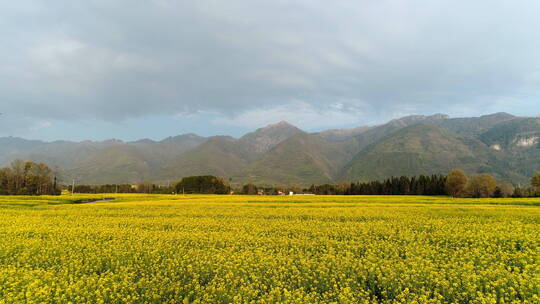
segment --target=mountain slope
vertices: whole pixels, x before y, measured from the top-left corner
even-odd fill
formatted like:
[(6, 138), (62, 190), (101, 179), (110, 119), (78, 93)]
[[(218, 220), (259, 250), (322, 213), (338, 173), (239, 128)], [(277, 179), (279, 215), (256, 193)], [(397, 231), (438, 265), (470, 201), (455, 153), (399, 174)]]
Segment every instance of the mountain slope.
[(238, 173), (245, 167), (253, 156), (242, 147), (238, 143), (234, 138), (222, 136), (217, 136), (211, 138), (206, 142), (195, 148), (179, 155), (175, 160), (161, 169), (157, 176), (160, 180), (195, 175), (215, 175), (225, 177), (229, 177)]
[(238, 178), (244, 180), (261, 184), (270, 184), (285, 185), (289, 184), (300, 185), (308, 185), (314, 183), (325, 183), (332, 182), (341, 169), (352, 157), (356, 151), (357, 144), (354, 138), (338, 142), (334, 141), (332, 142), (317, 134), (299, 134), (288, 139), (269, 151), (266, 155), (246, 168)]
[(261, 154), (266, 152), (285, 140), (297, 134), (303, 134), (304, 132), (296, 127), (284, 121), (278, 123), (269, 125), (263, 128), (258, 128), (255, 132), (249, 133), (241, 137), (238, 142), (248, 153)]
[(344, 178), (350, 180), (360, 180), (364, 181), (385, 178), (391, 176), (428, 174), (443, 174), (454, 168), (460, 168), (473, 171), (486, 164), (485, 154), (489, 152), (488, 148), (476, 141), (466, 142), (450, 132), (436, 126), (428, 124), (416, 124), (404, 128), (385, 137), (380, 141), (371, 145), (354, 157), (348, 167), (343, 173)]
[(231, 137), (214, 137), (198, 147), (181, 155), (170, 164), (161, 169), (158, 175), (159, 179), (168, 178), (175, 178), (192, 175), (215, 175), (229, 178), (233, 177), (242, 181), (246, 180), (246, 175), (242, 172), (249, 164), (264, 156), (264, 154), (287, 139), (296, 135), (305, 134), (304, 132), (286, 122), (283, 121), (278, 123), (270, 125), (247, 134), (237, 140)]
[(515, 118), (496, 125), (480, 135), (479, 139), (490, 146), (497, 146), (500, 148), (526, 148), (533, 147), (538, 148), (540, 136), (540, 118)]
[(359, 144), (359, 150), (363, 149), (396, 132), (410, 126), (422, 123), (431, 123), (443, 121), (449, 118), (445, 115), (441, 114), (436, 114), (431, 116), (416, 115), (408, 116), (398, 119), (394, 119), (387, 123), (382, 125), (373, 127), (357, 135), (356, 138)]
[(151, 171), (151, 167), (144, 157), (136, 147), (129, 145), (119, 145), (121, 146), (107, 148), (79, 162), (73, 166), (66, 169), (64, 174), (67, 180), (75, 179), (79, 183), (97, 184), (128, 183), (135, 183), (149, 179)]
[(41, 141), (30, 140), (14, 137), (4, 137), (0, 139), (0, 165), (3, 166), (7, 165), (7, 164), (19, 155), (24, 152), (32, 149), (45, 143)]
[(450, 130), (455, 133), (461, 135), (466, 136), (475, 137), (501, 123), (514, 119), (516, 117), (507, 113), (495, 113), (495, 114), (480, 116), (482, 117), (460, 118), (456, 118), (446, 119), (434, 122), (433, 123), (440, 127)]

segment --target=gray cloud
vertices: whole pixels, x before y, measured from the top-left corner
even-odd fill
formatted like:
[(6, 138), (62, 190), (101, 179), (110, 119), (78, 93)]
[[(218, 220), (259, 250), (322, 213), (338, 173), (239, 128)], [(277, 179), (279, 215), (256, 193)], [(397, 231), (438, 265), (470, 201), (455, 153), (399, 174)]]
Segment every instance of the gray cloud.
[(325, 1), (320, 0), (278, 1), (102, 1), (8, 2), (0, 14), (0, 33), (4, 38), (0, 45), (0, 111), (43, 119), (100, 119), (113, 121), (153, 114), (211, 111), (225, 114), (222, 122), (238, 125), (244, 117), (249, 124), (258, 115), (284, 113), (289, 103), (292, 111), (298, 111), (298, 100), (315, 108), (326, 109), (336, 103), (342, 105), (343, 115), (336, 108), (332, 110), (337, 120), (355, 115), (367, 117), (427, 112), (446, 112), (475, 115), (489, 110), (540, 111), (537, 101), (540, 91), (540, 40), (536, 32), (540, 25), (540, 3), (529, 1)]

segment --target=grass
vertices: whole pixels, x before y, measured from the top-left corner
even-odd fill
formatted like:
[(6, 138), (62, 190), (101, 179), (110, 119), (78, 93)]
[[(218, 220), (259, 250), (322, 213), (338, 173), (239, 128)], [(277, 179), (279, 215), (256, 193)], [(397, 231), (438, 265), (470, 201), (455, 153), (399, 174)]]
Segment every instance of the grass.
[[(120, 194), (47, 197), (0, 197), (0, 303), (323, 303), (540, 303), (540, 199), (453, 199), (445, 197), (385, 196), (191, 196)], [(75, 204), (82, 201), (98, 200), (104, 197), (116, 197), (116, 201), (91, 204)]]

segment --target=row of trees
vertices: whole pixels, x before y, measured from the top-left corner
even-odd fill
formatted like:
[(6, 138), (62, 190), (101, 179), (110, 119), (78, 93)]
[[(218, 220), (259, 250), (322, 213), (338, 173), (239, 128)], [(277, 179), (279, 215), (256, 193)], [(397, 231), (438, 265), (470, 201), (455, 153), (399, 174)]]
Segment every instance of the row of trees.
[[(381, 181), (377, 181), (353, 183), (342, 183), (335, 185), (331, 184), (317, 185), (312, 185), (309, 189), (310, 192), (321, 195), (431, 195), (449, 195), (455, 197), (469, 197), (476, 198), (520, 196), (525, 196), (534, 192), (530, 189), (514, 189), (511, 184), (503, 182), (499, 182), (491, 176), (486, 174), (477, 174), (469, 177), (461, 170), (456, 169), (449, 172), (447, 176), (439, 175), (410, 177), (404, 176), (398, 177), (394, 177)], [(538, 193), (540, 195), (540, 173), (533, 179), (537, 185)]]
[[(174, 185), (165, 187), (150, 183), (140, 183), (136, 185), (124, 184), (92, 185), (79, 185), (75, 187), (74, 192), (79, 193), (141, 193), (168, 194), (172, 193), (199, 194), (227, 194), (231, 193), (254, 194), (285, 194), (290, 191), (299, 192), (306, 192), (322, 195), (449, 195), (455, 197), (471, 197), (475, 198), (498, 197), (525, 197), (540, 196), (540, 171), (531, 180), (531, 186), (527, 188), (514, 188), (510, 183), (500, 182), (488, 174), (477, 174), (469, 177), (464, 171), (456, 169), (449, 172), (447, 176), (439, 175), (409, 177), (405, 176), (397, 177), (392, 177), (382, 181), (313, 185), (309, 189), (270, 187), (262, 188), (252, 184), (246, 184), (240, 189), (233, 191), (228, 183), (222, 178), (208, 175), (186, 177)], [(58, 183), (58, 173), (50, 168), (45, 164), (28, 161), (16, 160), (8, 167), (0, 169), (0, 195), (55, 195), (61, 192)]]
[(136, 193), (159, 194), (229, 194), (231, 189), (227, 182), (223, 179), (218, 177), (207, 175), (209, 176), (196, 176), (186, 177), (176, 184), (169, 186), (163, 186), (151, 183), (139, 183), (135, 185), (125, 184), (91, 185), (79, 185), (75, 187), (74, 192), (77, 193)]
[(72, 191), (75, 193), (136, 193), (159, 194), (171, 194), (175, 192), (174, 187), (167, 186), (163, 186), (151, 183), (139, 183), (135, 185), (127, 184), (117, 184), (95, 185), (78, 185), (73, 189), (68, 185), (65, 186), (65, 190)]
[(526, 188), (518, 187), (515, 188), (512, 196), (515, 197), (540, 197), (540, 172), (537, 172), (531, 179), (530, 183), (530, 187)]
[(58, 186), (57, 181), (57, 176), (56, 172), (43, 163), (37, 163), (29, 161), (16, 160), (11, 163), (10, 167), (0, 168), (0, 195), (59, 195), (61, 191)]
[(415, 177), (402, 176), (400, 177), (392, 177), (382, 181), (378, 181), (351, 183), (341, 183), (336, 185), (332, 184), (316, 185), (312, 185), (308, 190), (312, 193), (322, 195), (446, 195), (446, 176), (438, 175), (427, 176), (422, 175)]
[(476, 198), (497, 197), (540, 197), (540, 172), (536, 173), (531, 179), (530, 183), (530, 187), (525, 188), (519, 187), (514, 188), (510, 183), (502, 182), (497, 182), (492, 176), (485, 174), (479, 174), (468, 177), (462, 170), (456, 169), (449, 172), (447, 180), (447, 185), (448, 195), (455, 197), (472, 197)]
[(540, 172), (531, 179), (531, 188), (514, 188), (510, 183), (500, 182), (488, 174), (477, 174), (470, 177), (466, 175), (464, 171), (456, 169), (449, 172), (447, 176), (439, 175), (407, 177), (409, 176), (393, 177), (380, 181), (363, 182), (353, 183), (343, 182), (336, 184), (313, 185), (306, 189), (295, 187), (261, 187), (251, 183), (245, 185), (240, 189), (232, 189), (224, 179), (210, 175), (185, 177), (179, 182), (171, 186), (164, 186), (148, 183), (140, 183), (136, 185), (125, 184), (93, 185), (80, 185), (74, 188), (76, 193), (134, 193), (167, 194), (181, 193), (190, 194), (223, 194), (236, 193), (249, 195), (262, 194), (273, 195), (286, 194), (290, 191), (297, 193), (304, 192), (322, 195), (449, 195), (455, 197), (471, 197), (475, 198), (498, 197), (525, 197), (540, 196)]

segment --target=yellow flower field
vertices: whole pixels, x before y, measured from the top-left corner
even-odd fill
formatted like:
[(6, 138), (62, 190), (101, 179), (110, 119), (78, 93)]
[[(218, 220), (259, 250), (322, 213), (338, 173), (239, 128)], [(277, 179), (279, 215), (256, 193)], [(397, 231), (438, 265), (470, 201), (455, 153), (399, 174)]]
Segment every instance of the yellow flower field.
[(84, 195), (53, 197), (0, 197), (0, 303), (540, 303), (540, 199), (453, 199), (444, 197), (364, 196), (214, 196), (116, 195), (116, 201), (85, 204), (71, 203), (102, 199), (103, 195)]

